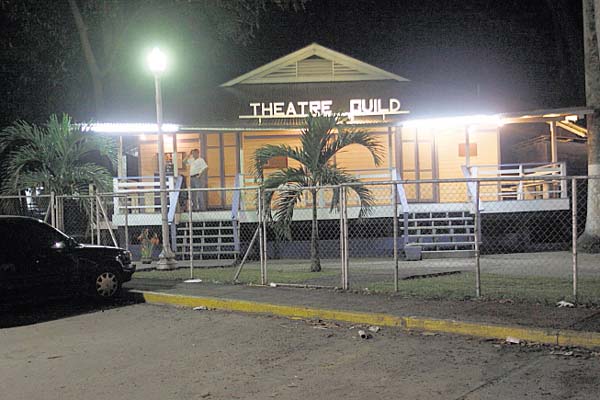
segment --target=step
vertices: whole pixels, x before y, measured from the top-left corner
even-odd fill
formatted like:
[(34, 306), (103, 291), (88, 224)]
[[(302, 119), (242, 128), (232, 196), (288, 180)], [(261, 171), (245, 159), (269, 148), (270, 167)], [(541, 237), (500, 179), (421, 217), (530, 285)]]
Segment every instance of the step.
[(453, 233), (451, 234), (409, 234), (408, 237), (411, 238), (427, 238), (446, 237), (464, 237), (466, 236), (473, 237), (476, 235), (473, 233)]
[[(468, 216), (464, 216), (466, 217), (451, 217), (443, 218), (445, 217), (425, 218), (408, 218), (408, 222), (419, 222), (438, 221), (442, 222), (447, 221), (472, 221), (474, 217)], [(401, 221), (403, 220), (402, 216), (399, 216), (399, 220)]]
[[(235, 236), (231, 235), (192, 235), (192, 239), (209, 238), (207, 239), (214, 238), (232, 238)], [(179, 239), (188, 239), (189, 237), (189, 235), (177, 235), (176, 238)]]
[[(199, 253), (194, 253), (195, 256), (206, 255), (236, 255), (240, 253), (236, 251), (204, 251)], [(181, 251), (176, 251), (175, 254), (178, 255), (185, 255), (189, 256), (189, 252)]]
[(413, 244), (419, 245), (422, 247), (436, 247), (463, 246), (474, 246), (475, 242), (419, 242)]
[(475, 250), (440, 250), (436, 251), (421, 251), (422, 259), (436, 259), (441, 258), (439, 259), (448, 258), (470, 258), (475, 256)]
[[(235, 228), (231, 226), (223, 226), (221, 227), (193, 227), (192, 231), (209, 231), (213, 230), (215, 231), (232, 230)], [(189, 227), (181, 227), (177, 228), (178, 233), (179, 232), (189, 232)]]
[[(473, 228), (476, 226), (472, 224), (454, 224), (450, 223), (452, 224), (434, 225), (410, 225), (407, 227), (412, 228), (421, 228), (419, 227), (428, 228), (426, 227), (433, 228), (455, 228), (466, 227)], [(400, 226), (402, 226), (401, 223)]]

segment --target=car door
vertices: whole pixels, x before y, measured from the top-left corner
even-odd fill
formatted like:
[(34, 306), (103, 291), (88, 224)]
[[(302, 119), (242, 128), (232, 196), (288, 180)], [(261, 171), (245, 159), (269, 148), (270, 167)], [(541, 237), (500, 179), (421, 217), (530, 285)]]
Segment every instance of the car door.
[(20, 226), (19, 235), (28, 237), (27, 253), (23, 255), (26, 290), (41, 296), (63, 296), (72, 292), (75, 267), (74, 260), (70, 253), (68, 238), (50, 226), (36, 221), (31, 221), (27, 224)]
[(12, 223), (4, 221), (0, 222), (0, 249), (0, 303), (8, 302), (15, 299), (21, 295), (24, 289), (25, 275), (24, 265), (20, 262), (19, 251), (19, 247), (16, 245), (14, 228)]

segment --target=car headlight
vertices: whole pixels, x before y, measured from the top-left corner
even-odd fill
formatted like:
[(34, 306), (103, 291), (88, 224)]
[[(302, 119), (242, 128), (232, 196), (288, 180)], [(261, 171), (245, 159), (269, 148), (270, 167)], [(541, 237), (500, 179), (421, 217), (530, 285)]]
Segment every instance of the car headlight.
[(123, 264), (130, 264), (132, 259), (130, 251), (123, 251), (116, 257), (117, 261), (119, 261)]

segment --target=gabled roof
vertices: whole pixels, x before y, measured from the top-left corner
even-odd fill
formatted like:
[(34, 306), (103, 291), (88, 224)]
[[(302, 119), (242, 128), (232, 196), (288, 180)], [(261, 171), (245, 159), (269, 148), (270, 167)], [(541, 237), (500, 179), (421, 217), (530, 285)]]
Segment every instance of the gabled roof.
[(409, 81), (404, 78), (315, 43), (278, 59), (220, 85), (225, 88), (239, 84), (295, 83), (356, 81), (383, 80)]

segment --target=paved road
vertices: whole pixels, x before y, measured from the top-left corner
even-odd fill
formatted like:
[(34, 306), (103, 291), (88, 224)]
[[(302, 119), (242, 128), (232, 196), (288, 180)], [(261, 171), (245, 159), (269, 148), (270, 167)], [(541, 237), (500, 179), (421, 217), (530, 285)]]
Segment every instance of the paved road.
[(600, 357), (583, 352), (581, 357), (551, 355), (549, 349), (502, 345), (450, 336), (409, 335), (393, 329), (383, 329), (368, 340), (360, 340), (354, 327), (212, 311), (196, 311), (140, 304), (124, 304), (120, 307), (93, 312), (87, 309), (70, 316), (63, 314), (44, 322), (0, 329), (0, 396), (3, 400), (68, 399), (269, 399), (387, 399), (395, 398), (418, 399), (597, 399), (600, 392)]

